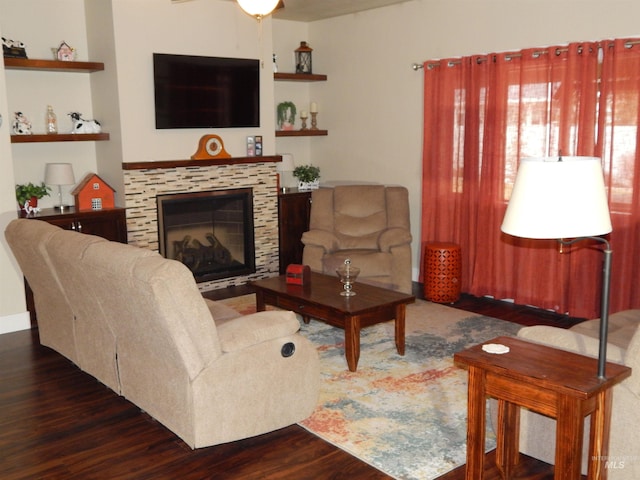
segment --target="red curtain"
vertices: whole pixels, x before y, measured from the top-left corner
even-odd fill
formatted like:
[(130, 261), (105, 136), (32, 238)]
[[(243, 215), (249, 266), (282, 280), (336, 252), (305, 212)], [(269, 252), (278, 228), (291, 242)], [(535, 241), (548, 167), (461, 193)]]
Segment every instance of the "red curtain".
[[(433, 241), (455, 242), (461, 245), (463, 257), (462, 290), (475, 295), (490, 295), (577, 316), (594, 317), (599, 313), (602, 258), (598, 243), (580, 242), (560, 253), (557, 241), (528, 240), (503, 234), (500, 229), (520, 159), (525, 157), (581, 155), (602, 157), (610, 192), (614, 231), (610, 237), (614, 254), (611, 311), (640, 305), (640, 292), (632, 280), (639, 272), (639, 261), (633, 260), (633, 246), (637, 245), (639, 204), (635, 196), (640, 190), (629, 184), (629, 178), (638, 183), (636, 150), (640, 80), (640, 46), (629, 48), (629, 40), (617, 42), (572, 44), (565, 46), (428, 62), (424, 63), (424, 129), (422, 219), (422, 243)], [(616, 207), (617, 196), (623, 196), (624, 211), (620, 219)], [(627, 145), (623, 148), (619, 137), (623, 137)]]

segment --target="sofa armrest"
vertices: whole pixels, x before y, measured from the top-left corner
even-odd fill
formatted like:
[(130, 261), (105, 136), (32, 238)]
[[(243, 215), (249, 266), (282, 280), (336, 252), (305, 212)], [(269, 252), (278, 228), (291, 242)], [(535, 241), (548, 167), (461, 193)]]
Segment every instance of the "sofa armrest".
[(221, 325), (217, 329), (218, 335), (222, 351), (226, 353), (237, 351), (267, 341), (291, 335), (297, 332), (300, 327), (299, 321), (293, 312), (287, 311), (274, 310), (255, 313), (236, 318)]
[[(599, 340), (585, 335), (561, 328), (548, 326), (539, 325), (521, 328), (517, 335), (522, 338), (554, 347), (597, 358), (599, 351)], [(608, 342), (607, 349), (607, 360), (613, 362), (623, 364), (625, 363), (625, 350)]]
[(402, 228), (391, 228), (383, 231), (380, 235), (378, 239), (379, 250), (382, 252), (389, 252), (394, 247), (411, 243), (412, 237), (409, 230)]
[(326, 253), (330, 253), (338, 249), (339, 242), (337, 237), (330, 231), (314, 229), (303, 233), (301, 240), (305, 246), (315, 246), (323, 248)]

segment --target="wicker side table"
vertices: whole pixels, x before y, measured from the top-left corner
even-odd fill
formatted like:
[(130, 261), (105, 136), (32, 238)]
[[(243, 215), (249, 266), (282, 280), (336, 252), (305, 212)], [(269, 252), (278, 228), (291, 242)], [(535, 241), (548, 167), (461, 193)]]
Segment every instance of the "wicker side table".
[(452, 303), (457, 301), (460, 297), (460, 280), (462, 267), (461, 256), (461, 247), (455, 243), (437, 242), (430, 242), (425, 245), (424, 258), (424, 293), (426, 299), (436, 303)]

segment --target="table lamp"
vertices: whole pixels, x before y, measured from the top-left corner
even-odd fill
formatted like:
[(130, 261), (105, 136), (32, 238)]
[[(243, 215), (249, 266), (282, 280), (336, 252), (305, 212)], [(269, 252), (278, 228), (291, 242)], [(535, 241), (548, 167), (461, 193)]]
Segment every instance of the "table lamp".
[(568, 245), (584, 240), (593, 240), (603, 244), (604, 261), (602, 275), (601, 307), (598, 366), (598, 378), (605, 378), (606, 351), (608, 330), (609, 298), (611, 271), (611, 257), (612, 253), (609, 242), (600, 236), (610, 233), (612, 229), (601, 162), (598, 157), (562, 157), (522, 158), (517, 174), (514, 186), (501, 228), (503, 232), (518, 237), (537, 239), (556, 239), (563, 245)]
[(292, 154), (286, 153), (282, 154), (282, 161), (278, 163), (276, 169), (280, 176), (280, 186), (283, 193), (287, 192), (291, 187), (297, 186), (297, 182), (293, 176), (293, 172), (295, 168), (294, 160)]
[(45, 184), (50, 185), (58, 186), (58, 204), (53, 207), (61, 212), (70, 207), (62, 203), (62, 191), (61, 187), (64, 185), (73, 185), (75, 181), (74, 175), (71, 163), (47, 163), (45, 167)]

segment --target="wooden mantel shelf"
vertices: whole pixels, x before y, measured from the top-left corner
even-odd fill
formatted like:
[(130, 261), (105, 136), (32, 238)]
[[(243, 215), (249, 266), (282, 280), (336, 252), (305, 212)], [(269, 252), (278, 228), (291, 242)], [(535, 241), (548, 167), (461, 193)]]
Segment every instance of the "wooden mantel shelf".
[(282, 161), (282, 155), (275, 155), (271, 156), (236, 157), (224, 158), (219, 158), (199, 160), (173, 160), (145, 162), (132, 162), (122, 163), (122, 170), (128, 170), (166, 169), (181, 167), (196, 167), (241, 164), (251, 164), (269, 162), (278, 162)]

